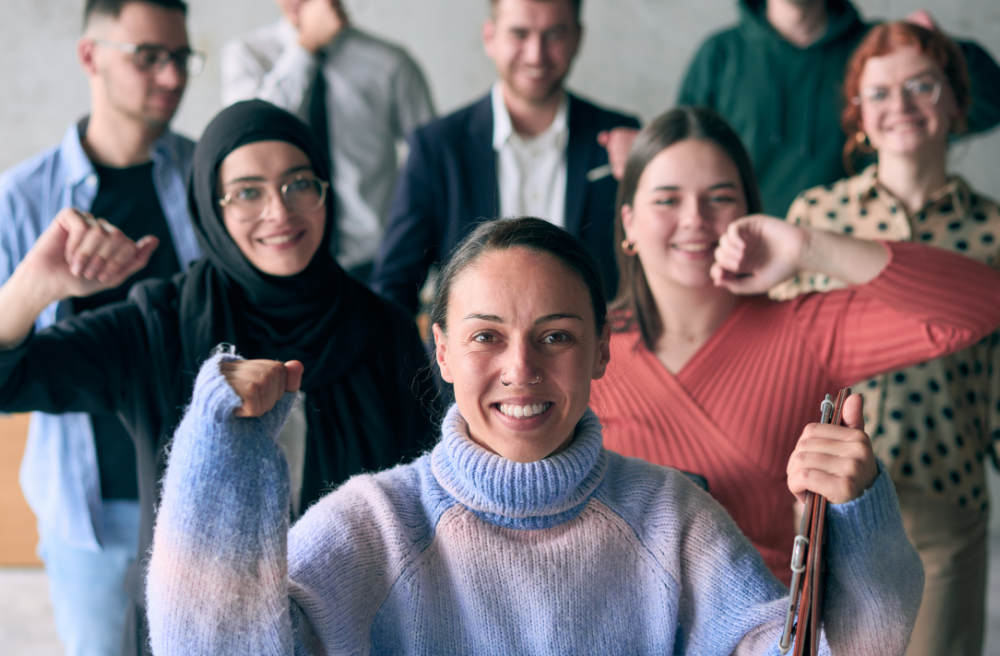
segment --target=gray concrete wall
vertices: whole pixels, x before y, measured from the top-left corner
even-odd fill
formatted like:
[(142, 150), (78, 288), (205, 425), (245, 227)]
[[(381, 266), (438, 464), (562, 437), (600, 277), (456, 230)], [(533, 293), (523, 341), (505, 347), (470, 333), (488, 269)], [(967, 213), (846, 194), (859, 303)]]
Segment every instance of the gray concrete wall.
[[(705, 36), (736, 19), (735, 0), (586, 0), (584, 6), (585, 40), (569, 82), (571, 87), (603, 104), (636, 112), (647, 120), (671, 105), (687, 62)], [(0, 170), (59, 140), (67, 125), (86, 111), (88, 100), (86, 83), (75, 61), (74, 44), (79, 35), (82, 0), (2, 0), (4, 21), (0, 21), (0, 43), (4, 44), (0, 74)], [(479, 27), (486, 14), (487, 0), (344, 0), (356, 24), (407, 47), (425, 69), (440, 111), (447, 112), (483, 94), (493, 79), (493, 70), (480, 45)], [(279, 17), (272, 0), (188, 0), (191, 7), (189, 24), (194, 45), (210, 55), (206, 71), (192, 81), (174, 126), (195, 138), (220, 105), (218, 94), (218, 53), (223, 43), (231, 37)], [(856, 0), (864, 16), (895, 18), (922, 7), (928, 9), (949, 33), (975, 38), (1000, 57), (1000, 0)], [(955, 166), (975, 187), (1000, 198), (1000, 131), (955, 147)]]
[[(585, 0), (584, 9), (585, 36), (582, 50), (569, 81), (569, 86), (603, 104), (635, 112), (646, 121), (671, 105), (686, 64), (703, 38), (736, 19), (736, 0)], [(79, 35), (83, 0), (3, 0), (0, 43), (4, 44), (0, 80), (0, 171), (60, 140), (68, 124), (87, 112), (89, 90), (75, 60), (75, 42)], [(448, 112), (482, 95), (493, 81), (493, 70), (480, 45), (479, 28), (487, 12), (487, 0), (344, 0), (357, 25), (405, 46), (424, 68), (440, 112)], [(195, 139), (220, 106), (218, 56), (221, 46), (232, 37), (278, 18), (279, 14), (271, 0), (190, 0), (189, 26), (194, 47), (209, 54), (206, 72), (191, 81), (174, 127)], [(946, 32), (975, 39), (1000, 58), (1000, 0), (855, 0), (860, 11), (867, 17), (898, 18), (921, 7), (929, 10)], [(953, 148), (953, 164), (977, 189), (1000, 198), (1000, 129), (965, 142)], [(994, 525), (1000, 529), (1000, 513), (994, 513)], [(999, 485), (993, 485), (996, 500), (1000, 501)]]

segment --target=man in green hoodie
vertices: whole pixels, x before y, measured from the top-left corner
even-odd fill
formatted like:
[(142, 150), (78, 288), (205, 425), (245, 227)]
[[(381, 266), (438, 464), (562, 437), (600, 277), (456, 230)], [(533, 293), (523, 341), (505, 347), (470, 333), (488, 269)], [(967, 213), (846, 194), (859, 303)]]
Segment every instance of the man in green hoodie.
[[(750, 153), (758, 175), (765, 213), (783, 218), (794, 197), (803, 190), (847, 177), (841, 154), (846, 138), (840, 126), (842, 85), (845, 68), (854, 49), (874, 23), (865, 22), (848, 0), (739, 0), (740, 23), (708, 38), (694, 57), (681, 86), (677, 104), (706, 106), (720, 113), (738, 133)], [(973, 98), (968, 124), (970, 132), (985, 131), (1000, 123), (1000, 66), (976, 43), (958, 41), (969, 68)], [(601, 137), (608, 149), (613, 168), (619, 158), (621, 169), (635, 133), (618, 131)], [(936, 30), (928, 14), (919, 11), (907, 19)]]

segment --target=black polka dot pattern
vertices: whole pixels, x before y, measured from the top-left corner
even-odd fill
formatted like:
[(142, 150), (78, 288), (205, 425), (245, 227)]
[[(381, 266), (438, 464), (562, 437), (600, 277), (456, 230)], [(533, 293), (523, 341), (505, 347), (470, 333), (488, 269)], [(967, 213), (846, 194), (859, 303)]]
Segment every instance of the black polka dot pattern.
[[(892, 476), (950, 500), (957, 506), (979, 507), (988, 503), (984, 476), (986, 460), (994, 457), (990, 441), (1000, 444), (1000, 385), (990, 380), (1000, 362), (1000, 330), (964, 351), (851, 386), (864, 389), (866, 422), (877, 455), (886, 463)], [(858, 175), (827, 186), (810, 189), (797, 200), (788, 215), (791, 222), (865, 239), (908, 240), (955, 251), (1000, 269), (1000, 203), (972, 192), (960, 178), (954, 178), (924, 206), (911, 213), (876, 181), (877, 168), (873, 165)], [(829, 291), (845, 285), (816, 272), (798, 277), (792, 296), (809, 291)]]

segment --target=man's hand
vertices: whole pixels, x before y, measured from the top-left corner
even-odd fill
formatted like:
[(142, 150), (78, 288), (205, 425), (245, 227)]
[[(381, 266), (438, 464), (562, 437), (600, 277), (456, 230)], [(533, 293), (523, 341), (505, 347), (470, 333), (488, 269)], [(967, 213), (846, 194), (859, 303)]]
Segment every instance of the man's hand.
[(597, 139), (599, 144), (604, 147), (607, 151), (613, 177), (618, 181), (622, 178), (630, 149), (639, 131), (633, 128), (618, 127), (608, 131), (603, 131), (598, 134)]
[(803, 432), (787, 466), (788, 482), (789, 489), (800, 501), (804, 501), (807, 490), (822, 495), (831, 503), (840, 504), (849, 502), (861, 496), (876, 480), (878, 471), (870, 440), (864, 431), (863, 402), (860, 395), (853, 394), (846, 400), (843, 410), (844, 427), (827, 424), (809, 424)]
[(304, 0), (298, 8), (298, 39), (301, 46), (312, 53), (317, 53), (331, 42), (347, 24), (347, 19), (339, 0)]
[(302, 363), (295, 360), (284, 363), (270, 360), (239, 360), (220, 363), (220, 371), (230, 386), (242, 401), (242, 406), (233, 413), (240, 417), (259, 417), (271, 410), (285, 392), (295, 392), (299, 390), (304, 369)]
[(106, 221), (67, 207), (58, 213), (51, 224), (35, 243), (18, 268), (46, 289), (49, 302), (72, 297), (82, 297), (119, 286), (133, 274), (145, 267), (159, 242), (155, 236), (146, 236), (134, 243), (117, 228)]
[(920, 9), (911, 13), (904, 18), (904, 21), (920, 26), (932, 31), (939, 32), (940, 30), (930, 14), (925, 9)]

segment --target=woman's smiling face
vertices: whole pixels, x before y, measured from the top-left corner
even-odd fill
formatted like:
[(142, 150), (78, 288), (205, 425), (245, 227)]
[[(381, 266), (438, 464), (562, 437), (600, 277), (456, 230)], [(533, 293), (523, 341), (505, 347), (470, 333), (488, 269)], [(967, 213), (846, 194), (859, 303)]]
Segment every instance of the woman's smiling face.
[(588, 406), (591, 381), (603, 376), (610, 357), (608, 328), (598, 336), (590, 294), (583, 280), (551, 255), (519, 247), (485, 253), (453, 282), (448, 303), (447, 332), (435, 323), (436, 357), (444, 380), (453, 384), (457, 404), (469, 427), (470, 437), (481, 446), (514, 462), (535, 462), (560, 451), (572, 442), (576, 425)]
[(887, 54), (867, 59), (859, 81), (862, 126), (873, 147), (881, 153), (917, 157), (924, 156), (929, 146), (937, 152), (945, 149), (951, 131), (958, 119), (959, 112), (953, 92), (940, 66), (932, 59), (913, 47), (902, 46)]
[[(250, 263), (264, 273), (277, 276), (292, 276), (306, 269), (323, 240), (327, 214), (325, 201), (305, 211), (298, 210), (282, 197), (281, 187), (287, 185), (294, 191), (300, 186), (308, 186), (315, 178), (309, 158), (300, 148), (283, 141), (261, 141), (239, 147), (228, 154), (219, 167), (218, 195), (232, 201), (221, 208), (225, 226), (233, 240)], [(261, 206), (250, 211), (240, 205), (240, 199), (260, 200)]]
[(725, 150), (711, 141), (689, 138), (666, 147), (647, 164), (639, 179), (632, 204), (622, 206), (622, 222), (627, 239), (635, 244), (647, 278), (658, 278), (663, 282), (683, 287), (701, 287), (712, 285), (710, 270), (719, 238), (733, 221), (747, 214), (747, 204), (739, 169)]

